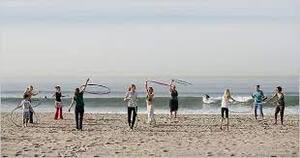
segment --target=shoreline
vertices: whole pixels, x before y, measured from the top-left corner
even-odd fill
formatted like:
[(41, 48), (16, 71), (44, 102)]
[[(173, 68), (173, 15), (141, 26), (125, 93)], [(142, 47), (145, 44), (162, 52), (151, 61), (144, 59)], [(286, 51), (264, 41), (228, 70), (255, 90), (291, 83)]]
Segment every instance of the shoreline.
[[(34, 124), (26, 128), (14, 126), (9, 119), (9, 113), (1, 112), (1, 156), (7, 156), (12, 157), (19, 156), (32, 157), (36, 156), (55, 157), (61, 156), (82, 157), (105, 157), (109, 156), (122, 157), (126, 156), (133, 157), (152, 157), (156, 156), (169, 157), (183, 156), (186, 157), (207, 157), (211, 156), (216, 157), (249, 157), (253, 156), (260, 157), (268, 157), (272, 156), (283, 157), (299, 157), (299, 115), (295, 114), (287, 114), (285, 117), (285, 125), (273, 125), (273, 116), (267, 116), (264, 120), (256, 121), (252, 115), (230, 115), (230, 131), (220, 130), (220, 114), (179, 114), (177, 119), (170, 121), (168, 115), (162, 114), (155, 115), (157, 124), (153, 126), (146, 124), (147, 118), (146, 114), (139, 114), (137, 126), (134, 130), (130, 130), (127, 124), (127, 114), (115, 114), (85, 113), (83, 124), (83, 131), (75, 131), (75, 126), (74, 113), (64, 113), (64, 120), (53, 120), (54, 113), (38, 113), (40, 119), (38, 124)], [(17, 116), (12, 117), (17, 120)]]

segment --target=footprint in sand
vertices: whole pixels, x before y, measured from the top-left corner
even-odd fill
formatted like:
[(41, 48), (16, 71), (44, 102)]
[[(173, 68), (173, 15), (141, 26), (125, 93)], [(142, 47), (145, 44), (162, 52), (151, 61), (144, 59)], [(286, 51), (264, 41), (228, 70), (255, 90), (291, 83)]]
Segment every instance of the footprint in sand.
[(213, 156), (212, 152), (207, 152), (207, 156)]
[(22, 151), (17, 151), (19, 152), (16, 152), (15, 156), (18, 156), (22, 154)]

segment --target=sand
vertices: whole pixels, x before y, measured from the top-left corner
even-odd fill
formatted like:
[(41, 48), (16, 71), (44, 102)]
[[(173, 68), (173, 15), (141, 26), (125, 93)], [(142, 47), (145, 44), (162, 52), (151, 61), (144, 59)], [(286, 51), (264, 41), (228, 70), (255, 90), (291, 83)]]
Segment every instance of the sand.
[[(105, 157), (109, 156), (116, 157), (154, 157), (158, 156), (167, 157), (209, 157), (207, 156), (217, 157), (299, 157), (299, 115), (289, 115), (285, 117), (285, 125), (273, 125), (273, 117), (267, 116), (265, 120), (257, 121), (250, 115), (231, 115), (231, 122), (229, 131), (224, 130), (220, 130), (219, 123), (220, 115), (180, 115), (177, 119), (170, 121), (167, 115), (156, 115), (157, 124), (153, 126), (146, 124), (146, 115), (139, 115), (138, 125), (134, 130), (130, 130), (126, 123), (126, 115), (118, 114), (85, 114), (84, 127), (84, 131), (79, 131), (75, 130), (74, 117), (74, 113), (68, 113), (64, 115), (65, 119), (56, 121), (53, 119), (54, 113), (39, 113), (39, 123), (26, 128), (20, 127), (16, 127), (9, 119), (7, 113), (1, 113), (1, 156), (16, 157), (14, 156), (37, 157)], [(15, 121), (21, 117), (14, 116)]]

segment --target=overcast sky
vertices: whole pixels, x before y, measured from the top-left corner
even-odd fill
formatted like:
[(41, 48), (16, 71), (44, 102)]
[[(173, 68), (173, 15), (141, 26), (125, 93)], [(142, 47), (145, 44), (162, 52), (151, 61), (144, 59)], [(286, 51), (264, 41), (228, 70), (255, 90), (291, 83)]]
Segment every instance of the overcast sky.
[(213, 75), (219, 76), (226, 75), (298, 75), (300, 66), (300, 4), (298, 0), (230, 0), (222, 1), (208, 0), (198, 1), (186, 0), (182, 1), (152, 0), (89, 1), (63, 0), (50, 0), (46, 1), (36, 0), (25, 1), (7, 0), (1, 0), (0, 5), (1, 43), (1, 75), (7, 78), (45, 76), (104, 76), (115, 75), (128, 76), (132, 75), (151, 76), (159, 75), (170, 76), (190, 75), (194, 76)]

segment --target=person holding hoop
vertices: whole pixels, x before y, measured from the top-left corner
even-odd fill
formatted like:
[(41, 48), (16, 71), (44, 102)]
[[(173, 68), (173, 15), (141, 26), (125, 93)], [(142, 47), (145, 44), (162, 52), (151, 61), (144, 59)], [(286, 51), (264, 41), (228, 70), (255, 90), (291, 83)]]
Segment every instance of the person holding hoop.
[(276, 87), (275, 94), (266, 102), (268, 102), (273, 99), (276, 98), (276, 100), (274, 101), (276, 104), (277, 105), (275, 109), (275, 120), (274, 125), (277, 125), (277, 117), (279, 112), (280, 114), (281, 125), (283, 125), (284, 112), (285, 108), (285, 102), (283, 90), (281, 86), (277, 86), (279, 87)]
[[(23, 95), (23, 98), (25, 98), (25, 96), (28, 96), (28, 100), (31, 104), (32, 102), (32, 96), (35, 96), (39, 94), (39, 92), (34, 92), (34, 88), (31, 84), (25, 91)], [(28, 112), (30, 113), (29, 116), (30, 114), (29, 119), (29, 123), (34, 123), (33, 120), (33, 112), (31, 111)]]
[(170, 89), (169, 89), (171, 97), (171, 99), (169, 101), (170, 114), (170, 118), (172, 118), (174, 112), (174, 118), (178, 117), (177, 116), (178, 106), (178, 93), (176, 89), (176, 87), (173, 83), (173, 80), (170, 85)]
[(56, 91), (54, 95), (51, 97), (55, 97), (55, 106), (56, 110), (54, 119), (56, 120), (59, 119), (63, 119), (62, 110), (62, 97), (63, 97), (61, 92), (61, 88), (58, 84), (57, 86), (55, 86)]
[(83, 96), (88, 83), (90, 79), (88, 78), (85, 83), (85, 84), (80, 87), (81, 88), (76, 88), (75, 91), (74, 96), (69, 107), (68, 111), (70, 112), (71, 109), (74, 103), (75, 101), (76, 103), (75, 109), (75, 113), (76, 129), (78, 130), (82, 130), (82, 125), (84, 113), (84, 101)]
[(221, 108), (221, 124), (220, 128), (222, 131), (223, 127), (223, 122), (226, 117), (226, 122), (227, 130), (229, 130), (229, 103), (230, 105), (232, 99), (232, 101), (236, 101), (236, 100), (232, 98), (231, 94), (229, 89), (226, 89), (224, 92), (222, 99)]
[(23, 113), (22, 117), (23, 123), (23, 127), (27, 127), (27, 125), (30, 119), (30, 114), (35, 112), (33, 110), (30, 99), (30, 96), (27, 94), (24, 94), (22, 102), (16, 107), (18, 108), (22, 107)]
[(264, 95), (263, 91), (260, 89), (260, 85), (256, 85), (256, 93), (255, 91), (252, 95), (253, 100), (254, 98), (254, 108), (255, 106), (254, 111), (256, 121), (257, 119), (257, 108), (258, 110), (259, 108), (260, 112), (262, 119), (264, 119), (263, 108), (263, 103), (262, 103), (266, 98)]
[(154, 95), (154, 91), (153, 87), (148, 87), (148, 81), (146, 81), (145, 84), (146, 97), (147, 111), (148, 115), (148, 119), (147, 123), (150, 124), (153, 122), (154, 123), (156, 122), (154, 116), (154, 110), (153, 103)]
[(137, 109), (138, 107), (137, 102), (138, 98), (137, 97), (136, 87), (133, 83), (131, 86), (129, 86), (128, 90), (124, 99), (125, 102), (127, 102), (127, 105), (128, 109), (127, 107), (128, 119), (128, 124), (131, 129), (135, 128), (134, 127), (134, 125), (136, 121), (137, 113)]

